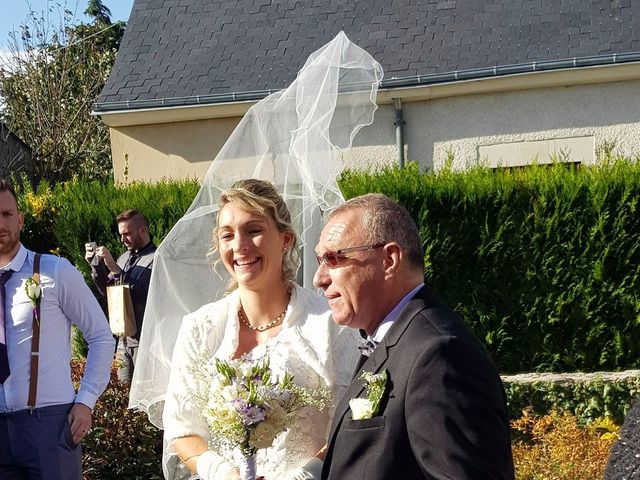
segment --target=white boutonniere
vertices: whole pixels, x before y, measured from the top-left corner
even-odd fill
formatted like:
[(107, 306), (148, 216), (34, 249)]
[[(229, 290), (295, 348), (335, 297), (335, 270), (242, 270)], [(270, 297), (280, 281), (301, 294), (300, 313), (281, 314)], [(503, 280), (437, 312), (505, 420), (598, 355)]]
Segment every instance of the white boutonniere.
[(385, 392), (388, 374), (385, 369), (383, 372), (376, 374), (369, 372), (363, 372), (360, 378), (365, 381), (365, 398), (354, 398), (349, 401), (349, 405), (352, 411), (352, 419), (357, 420), (370, 419), (378, 414), (380, 403)]
[(34, 318), (39, 322), (40, 316), (40, 306), (42, 295), (41, 284), (37, 282), (31, 277), (25, 281), (25, 291), (27, 296), (31, 302), (34, 314)]

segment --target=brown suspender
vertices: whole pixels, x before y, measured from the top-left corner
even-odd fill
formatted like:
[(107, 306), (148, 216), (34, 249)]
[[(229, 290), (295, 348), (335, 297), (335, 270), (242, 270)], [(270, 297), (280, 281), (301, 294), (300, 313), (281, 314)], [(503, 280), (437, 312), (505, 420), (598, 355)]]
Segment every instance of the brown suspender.
[[(31, 360), (30, 367), (29, 395), (28, 396), (28, 409), (33, 410), (36, 405), (36, 401), (38, 377), (39, 352), (40, 334), (40, 320), (35, 316), (35, 306), (33, 310), (32, 333)], [(41, 254), (36, 253), (34, 258), (33, 271), (33, 278), (36, 283), (40, 284), (40, 262)]]

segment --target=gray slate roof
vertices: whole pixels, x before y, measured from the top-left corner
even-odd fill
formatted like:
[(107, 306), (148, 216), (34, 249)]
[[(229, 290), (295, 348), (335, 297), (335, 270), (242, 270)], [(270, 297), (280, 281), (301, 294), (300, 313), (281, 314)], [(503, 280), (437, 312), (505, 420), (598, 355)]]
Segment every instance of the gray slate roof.
[(127, 28), (112, 73), (95, 106), (96, 111), (157, 106), (161, 103), (211, 103), (241, 99), (226, 94), (250, 92), (245, 98), (265, 96), (267, 91), (287, 87), (310, 54), (343, 30), (351, 40), (372, 54), (384, 66), (386, 86), (393, 86), (393, 78), (401, 78), (400, 82), (429, 83), (456, 79), (455, 71), (467, 72), (467, 78), (530, 70), (534, 68), (554, 68), (574, 65), (573, 61), (558, 64), (559, 59), (581, 58), (576, 65), (640, 60), (640, 0), (270, 0), (135, 0)]

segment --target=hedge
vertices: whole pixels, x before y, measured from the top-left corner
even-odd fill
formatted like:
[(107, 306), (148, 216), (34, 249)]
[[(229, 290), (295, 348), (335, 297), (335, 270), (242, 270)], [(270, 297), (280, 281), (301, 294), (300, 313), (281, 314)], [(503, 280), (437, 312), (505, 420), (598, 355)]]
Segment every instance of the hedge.
[[(339, 182), (347, 198), (373, 191), (383, 192), (405, 205), (419, 226), (425, 253), (425, 271), (428, 283), (458, 312), (484, 342), (502, 373), (515, 373), (525, 371), (614, 371), (640, 367), (640, 251), (638, 239), (640, 232), (640, 166), (633, 161), (613, 160), (594, 167), (570, 168), (560, 164), (499, 171), (479, 168), (463, 172), (446, 169), (437, 173), (421, 172), (414, 163), (404, 169), (388, 168), (369, 173), (345, 172)], [(28, 214), (22, 237), (28, 246), (43, 251), (52, 250), (69, 258), (87, 273), (88, 267), (83, 259), (83, 243), (91, 239), (121, 252), (114, 217), (125, 208), (138, 208), (149, 218), (154, 239), (160, 240), (188, 207), (198, 188), (197, 182), (164, 182), (154, 185), (136, 183), (125, 187), (75, 181), (53, 187), (43, 183), (34, 191), (27, 187), (21, 192), (20, 207)]]
[(568, 372), (630, 369), (640, 366), (640, 241), (640, 165), (632, 161), (616, 160), (592, 167), (573, 168), (560, 164), (499, 171), (480, 168), (462, 172), (446, 169), (438, 173), (422, 173), (414, 163), (404, 170), (388, 168), (372, 173), (346, 172), (340, 183), (346, 196), (350, 197), (369, 192), (383, 192), (406, 206), (418, 225), (423, 242), (427, 281), (460, 314), (487, 346), (502, 373), (542, 371)]
[(51, 186), (45, 181), (34, 190), (27, 182), (21, 182), (18, 187), (19, 205), (25, 216), (25, 226), (22, 233), (23, 242), (31, 248), (43, 252), (52, 252), (68, 258), (87, 275), (89, 268), (84, 259), (84, 243), (91, 240), (106, 246), (113, 252), (121, 252), (123, 247), (120, 241), (115, 220), (118, 214), (128, 209), (137, 209), (146, 216), (150, 224), (150, 234), (157, 244), (162, 240), (191, 204), (199, 188), (197, 181), (164, 181), (153, 184), (137, 182), (126, 185), (117, 185), (96, 181), (88, 182), (76, 180)]
[(619, 425), (623, 422), (632, 405), (640, 393), (640, 376), (637, 371), (615, 378), (606, 378), (604, 374), (594, 374), (595, 378), (577, 381), (571, 380), (543, 380), (527, 382), (515, 381), (503, 377), (509, 410), (510, 418), (514, 420), (521, 417), (523, 411), (528, 410), (539, 415), (544, 415), (551, 411), (570, 412), (583, 424), (588, 424), (599, 418), (609, 418)]

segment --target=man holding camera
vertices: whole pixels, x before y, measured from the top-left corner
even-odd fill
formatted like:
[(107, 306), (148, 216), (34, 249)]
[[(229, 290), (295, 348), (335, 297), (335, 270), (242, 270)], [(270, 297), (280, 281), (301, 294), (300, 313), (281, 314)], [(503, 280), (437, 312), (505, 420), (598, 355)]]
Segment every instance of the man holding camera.
[(106, 296), (108, 285), (128, 285), (134, 312), (136, 330), (134, 335), (120, 337), (116, 354), (116, 358), (122, 363), (118, 371), (119, 380), (126, 383), (130, 383), (132, 378), (151, 276), (154, 254), (156, 247), (151, 240), (148, 223), (144, 215), (135, 210), (127, 210), (116, 217), (120, 239), (127, 249), (116, 261), (109, 250), (104, 246), (98, 246), (93, 242), (85, 244), (85, 258), (91, 266), (91, 274), (97, 288), (102, 295)]

